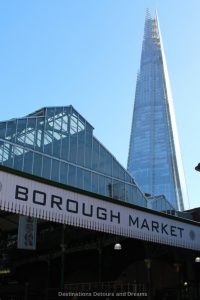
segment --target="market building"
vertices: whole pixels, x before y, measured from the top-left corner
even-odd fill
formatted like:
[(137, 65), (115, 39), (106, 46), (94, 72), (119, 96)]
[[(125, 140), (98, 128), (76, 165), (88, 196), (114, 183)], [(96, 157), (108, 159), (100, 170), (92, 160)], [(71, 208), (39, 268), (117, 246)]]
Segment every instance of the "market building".
[[(75, 299), (79, 298), (90, 299), (97, 297), (104, 299), (138, 298), (143, 299), (199, 299), (200, 291), (200, 272), (199, 241), (200, 227), (198, 210), (183, 211), (182, 181), (179, 177), (178, 159), (175, 155), (172, 162), (167, 161), (161, 166), (173, 165), (172, 170), (164, 169), (164, 174), (169, 176), (160, 176), (161, 185), (153, 188), (142, 186), (140, 180), (133, 178), (131, 174), (134, 168), (132, 150), (139, 145), (130, 144), (128, 172), (93, 134), (94, 127), (70, 105), (63, 107), (45, 107), (24, 117), (0, 122), (0, 276), (0, 300), (33, 300)], [(146, 21), (144, 52), (156, 50), (152, 57), (162, 59), (157, 19), (151, 19), (148, 13)], [(162, 65), (156, 63), (159, 90), (155, 93), (160, 95), (161, 89), (159, 75), (163, 80)], [(170, 177), (170, 193), (162, 192), (161, 186), (167, 182)], [(172, 124), (168, 122), (169, 128), (168, 143), (173, 141)], [(147, 158), (137, 158), (139, 168), (140, 161), (145, 166)], [(142, 63), (142, 68), (140, 80), (144, 76), (143, 67), (153, 71)], [(176, 153), (175, 144), (171, 143), (172, 152)], [(164, 159), (159, 148), (159, 159)], [(161, 129), (160, 136), (167, 136)], [(131, 136), (135, 130), (133, 125)]]
[[(93, 293), (87, 296), (109, 297), (108, 293), (114, 293), (114, 297), (121, 297), (120, 293), (128, 293), (124, 297), (136, 292), (138, 297), (152, 299), (161, 293), (171, 293), (172, 297), (180, 292), (182, 296), (197, 292), (196, 272), (198, 272), (195, 262), (200, 246), (198, 239), (200, 227), (189, 212), (176, 212), (163, 196), (152, 198), (144, 195), (131, 176), (93, 135), (93, 128), (72, 106), (66, 107), (44, 108), (23, 118), (0, 123), (1, 129), (1, 164), (0, 168), (1, 196), (0, 202), (1, 212), (0, 216), (1, 234), (1, 294), (10, 299), (16, 295), (25, 299), (55, 299), (59, 297), (85, 297), (84, 293)], [(161, 210), (156, 212), (153, 205)], [(188, 266), (193, 267), (192, 271), (188, 271)], [(184, 287), (184, 281), (190, 286)]]

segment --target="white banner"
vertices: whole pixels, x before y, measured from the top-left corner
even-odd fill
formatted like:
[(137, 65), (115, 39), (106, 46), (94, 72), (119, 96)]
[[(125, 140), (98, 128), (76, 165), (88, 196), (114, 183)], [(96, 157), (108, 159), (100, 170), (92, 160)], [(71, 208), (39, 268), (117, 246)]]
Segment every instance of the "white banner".
[(36, 242), (37, 224), (37, 219), (29, 216), (19, 216), (18, 235), (17, 247), (21, 249), (31, 250), (35, 250), (36, 248)]
[(174, 218), (161, 213), (157, 213), (147, 209), (137, 209), (129, 204), (123, 203), (123, 205), (101, 199), (75, 192), (31, 179), (12, 174), (5, 171), (0, 170), (0, 209), (11, 212), (61, 223), (105, 232), (128, 237), (160, 243), (180, 247), (191, 249), (200, 250), (200, 226), (194, 222), (186, 221), (182, 219)]

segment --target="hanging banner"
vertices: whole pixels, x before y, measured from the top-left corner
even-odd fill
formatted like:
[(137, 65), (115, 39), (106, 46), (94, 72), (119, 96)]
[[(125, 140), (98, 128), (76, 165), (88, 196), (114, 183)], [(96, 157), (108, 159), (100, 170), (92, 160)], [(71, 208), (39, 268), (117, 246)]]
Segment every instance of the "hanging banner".
[(18, 235), (17, 247), (20, 249), (33, 250), (37, 249), (36, 248), (36, 241), (37, 223), (37, 219), (29, 216), (19, 216)]
[(166, 214), (155, 212), (149, 209), (140, 208), (127, 203), (109, 200), (109, 198), (93, 196), (91, 192), (87, 194), (70, 190), (63, 186), (58, 188), (59, 184), (52, 183), (49, 181), (41, 182), (30, 176), (26, 178), (0, 169), (0, 209), (36, 218), (38, 218), (75, 226), (114, 234), (149, 241), (196, 250), (200, 250), (200, 227), (198, 223), (180, 218), (167, 216)]

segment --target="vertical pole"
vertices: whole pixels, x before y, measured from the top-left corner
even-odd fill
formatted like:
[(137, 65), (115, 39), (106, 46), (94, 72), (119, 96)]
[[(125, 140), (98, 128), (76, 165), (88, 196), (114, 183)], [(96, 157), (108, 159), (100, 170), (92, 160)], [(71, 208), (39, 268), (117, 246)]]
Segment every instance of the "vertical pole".
[(28, 294), (29, 284), (27, 281), (25, 284), (25, 289), (24, 300), (28, 300)]
[(102, 250), (100, 247), (98, 250), (98, 281), (101, 282), (102, 280)]
[(199, 271), (200, 269), (199, 270), (200, 265), (199, 267), (200, 262), (197, 260), (195, 260), (195, 272), (196, 270), (195, 274), (196, 284), (195, 282), (196, 288), (196, 295), (197, 299), (200, 299), (200, 278), (199, 280), (200, 273)]
[(98, 281), (101, 282), (102, 280), (102, 242), (100, 238), (98, 241), (98, 248), (97, 246), (98, 252)]
[(147, 299), (150, 300), (152, 299), (151, 294), (152, 296), (152, 290), (151, 292), (152, 287), (151, 282), (151, 261), (152, 263), (151, 259), (146, 259), (144, 260), (146, 265), (147, 271), (147, 280), (148, 292)]
[(189, 257), (187, 257), (186, 260), (187, 275), (188, 281), (188, 299), (191, 300), (195, 299), (195, 279), (194, 266), (194, 262), (193, 258)]
[(46, 287), (45, 300), (48, 300), (49, 289), (50, 277), (50, 256), (48, 256), (47, 261), (47, 278)]
[(177, 300), (180, 300), (181, 292), (181, 285), (180, 274), (180, 270), (181, 264), (179, 263), (174, 263), (175, 271), (177, 275), (176, 276), (176, 282), (177, 280), (176, 284), (176, 288)]
[(64, 283), (65, 267), (65, 251), (66, 247), (65, 240), (65, 225), (66, 224), (62, 225), (62, 230), (61, 245), (60, 244), (61, 250), (61, 273), (60, 286), (61, 290), (64, 290)]
[(151, 272), (152, 260), (149, 258), (152, 257), (152, 246), (150, 245), (146, 242), (144, 242), (144, 244), (145, 256), (148, 258), (144, 259), (144, 260), (147, 270), (147, 291), (148, 293), (147, 298), (148, 300), (152, 300), (153, 291), (152, 290), (152, 274)]

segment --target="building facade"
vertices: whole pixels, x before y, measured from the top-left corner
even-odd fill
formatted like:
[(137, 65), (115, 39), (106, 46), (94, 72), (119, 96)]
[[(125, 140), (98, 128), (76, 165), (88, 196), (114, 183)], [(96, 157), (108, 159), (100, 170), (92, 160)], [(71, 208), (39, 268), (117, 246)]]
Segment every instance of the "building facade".
[(119, 200), (147, 207), (147, 200), (134, 181), (132, 177), (118, 162), (115, 158), (93, 135), (93, 127), (71, 106), (65, 107), (49, 107), (43, 108), (23, 118), (8, 120), (10, 121), (0, 122), (0, 164), (8, 167), (70, 186)]
[(171, 94), (168, 74), (163, 46), (158, 21), (157, 14), (153, 19), (147, 10), (145, 25), (140, 66), (140, 70), (137, 78), (133, 116), (129, 150), (128, 161), (128, 171), (132, 174), (142, 191), (147, 193), (153, 196), (164, 195), (168, 201), (173, 206), (175, 210), (183, 210), (184, 206), (187, 202), (187, 194), (179, 144), (172, 98)]

